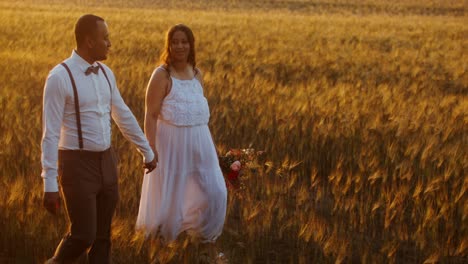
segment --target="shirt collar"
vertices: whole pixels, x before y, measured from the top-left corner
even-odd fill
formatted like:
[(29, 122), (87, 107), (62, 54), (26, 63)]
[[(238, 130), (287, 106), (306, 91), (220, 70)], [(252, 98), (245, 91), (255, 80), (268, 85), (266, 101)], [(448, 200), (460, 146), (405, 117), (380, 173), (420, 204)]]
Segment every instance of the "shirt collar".
[(83, 72), (84, 72), (91, 66), (98, 66), (97, 62), (94, 62), (92, 65), (90, 64), (77, 53), (76, 50), (73, 50), (70, 59), (71, 57), (72, 62)]

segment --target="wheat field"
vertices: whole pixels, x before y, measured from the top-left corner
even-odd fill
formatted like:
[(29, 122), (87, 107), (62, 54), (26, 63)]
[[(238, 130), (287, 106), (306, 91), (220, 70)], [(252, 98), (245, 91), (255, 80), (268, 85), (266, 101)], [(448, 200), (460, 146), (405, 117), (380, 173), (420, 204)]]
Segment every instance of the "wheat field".
[[(163, 47), (165, 31), (174, 23), (188, 24), (195, 33), (198, 65), (205, 74), (205, 93), (211, 109), (210, 129), (220, 153), (231, 148), (253, 148), (266, 151), (266, 159), (257, 170), (247, 170), (241, 179), (245, 188), (229, 194), (227, 218), (218, 246), (233, 263), (468, 263), (468, 256), (468, 71), (468, 27), (465, 0), (407, 0), (323, 0), (319, 1), (231, 0), (164, 1), (160, 0), (112, 1), (0, 0), (0, 263), (41, 263), (50, 256), (67, 228), (66, 216), (63, 210), (57, 218), (50, 215), (41, 207), (42, 187), (40, 160), (41, 118), (43, 85), (50, 69), (70, 55), (74, 45), (73, 26), (77, 18), (84, 13), (93, 13), (106, 18), (113, 47), (106, 62), (114, 71), (123, 97), (142, 125), (145, 88)], [(120, 200), (113, 223), (113, 262), (121, 263), (197, 263), (198, 247), (184, 236), (168, 247), (144, 239), (134, 231), (142, 180), (141, 158), (134, 147), (113, 127), (113, 143), (119, 155)]]

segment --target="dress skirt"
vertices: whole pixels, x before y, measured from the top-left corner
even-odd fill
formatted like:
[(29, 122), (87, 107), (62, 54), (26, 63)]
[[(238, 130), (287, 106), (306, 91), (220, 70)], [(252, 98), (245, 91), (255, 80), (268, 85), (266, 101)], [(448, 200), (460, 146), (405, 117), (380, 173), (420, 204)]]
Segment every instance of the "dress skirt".
[(158, 119), (156, 137), (156, 148), (159, 158), (157, 168), (150, 173), (144, 175), (142, 190), (136, 228), (143, 231), (148, 235), (161, 235), (168, 242), (175, 240), (180, 232), (187, 231), (201, 237), (204, 242), (214, 242), (222, 232), (226, 215), (227, 191), (224, 179), (220, 168), (217, 153), (209, 129), (207, 125), (188, 126), (176, 126), (165, 121)]

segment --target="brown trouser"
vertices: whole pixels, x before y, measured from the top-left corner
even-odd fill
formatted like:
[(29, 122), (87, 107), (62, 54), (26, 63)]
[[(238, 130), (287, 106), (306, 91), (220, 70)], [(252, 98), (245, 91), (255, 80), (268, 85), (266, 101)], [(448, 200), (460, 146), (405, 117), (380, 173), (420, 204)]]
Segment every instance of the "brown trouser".
[(112, 219), (118, 199), (118, 187), (116, 159), (112, 148), (102, 152), (97, 152), (74, 150), (59, 150), (59, 180), (61, 185), (67, 211), (70, 222), (70, 231), (62, 240), (55, 253), (54, 259), (61, 263), (66, 263), (74, 261), (89, 248), (88, 257), (90, 263), (110, 263), (111, 233), (111, 223)]

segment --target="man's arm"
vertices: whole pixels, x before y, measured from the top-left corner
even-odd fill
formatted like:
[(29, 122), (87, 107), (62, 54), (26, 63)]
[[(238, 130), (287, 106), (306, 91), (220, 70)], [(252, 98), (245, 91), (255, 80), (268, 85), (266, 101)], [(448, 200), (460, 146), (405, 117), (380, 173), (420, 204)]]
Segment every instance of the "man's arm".
[(57, 176), (58, 144), (60, 136), (60, 131), (63, 119), (66, 96), (64, 90), (64, 84), (62, 79), (56, 74), (50, 74), (45, 85), (43, 97), (43, 118), (42, 122), (43, 132), (41, 143), (42, 151), (41, 159), (42, 167), (42, 176), (44, 183), (44, 192), (43, 205), (48, 211), (55, 214), (57, 211), (59, 203)]
[(154, 154), (139, 125), (135, 117), (129, 108), (125, 103), (116, 85), (115, 78), (114, 81), (114, 86), (112, 90), (112, 117), (123, 134), (125, 138), (126, 138), (136, 145), (138, 150), (144, 157), (145, 168), (147, 168), (149, 172), (154, 169), (155, 163), (156, 163)]

